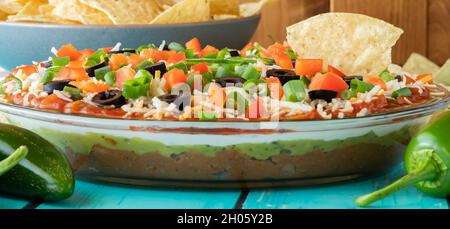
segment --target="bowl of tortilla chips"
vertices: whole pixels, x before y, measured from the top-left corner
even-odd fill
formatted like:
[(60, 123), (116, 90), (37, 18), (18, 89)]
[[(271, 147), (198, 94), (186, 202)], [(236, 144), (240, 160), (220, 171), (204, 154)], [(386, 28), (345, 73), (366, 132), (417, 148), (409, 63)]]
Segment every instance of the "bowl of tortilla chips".
[(160, 44), (166, 41), (173, 41), (183, 43), (195, 37), (218, 48), (229, 47), (241, 48), (247, 44), (255, 32), (260, 20), (260, 11), (266, 0), (251, 3), (239, 4), (239, 0), (121, 0), (114, 1), (105, 0), (0, 0), (0, 45), (3, 49), (0, 53), (0, 66), (9, 69), (22, 63), (47, 59), (49, 55), (48, 50), (69, 43), (80, 49), (102, 47), (112, 47), (120, 42), (122, 47), (135, 48), (143, 44)]

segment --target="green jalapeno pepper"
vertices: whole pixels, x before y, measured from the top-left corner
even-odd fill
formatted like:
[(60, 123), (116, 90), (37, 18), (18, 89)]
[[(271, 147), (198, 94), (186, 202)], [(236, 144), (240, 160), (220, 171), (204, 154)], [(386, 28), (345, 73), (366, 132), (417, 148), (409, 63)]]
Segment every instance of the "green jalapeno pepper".
[(70, 165), (66, 157), (50, 143), (41, 137), (30, 131), (14, 126), (0, 123), (0, 192), (24, 197), (33, 198), (49, 201), (57, 201), (67, 198), (72, 195), (74, 188), (74, 176)]
[(450, 175), (449, 171), (450, 163), (450, 142), (448, 138), (448, 132), (450, 129), (450, 112), (446, 112), (430, 125), (424, 129), (416, 136), (412, 140), (408, 147), (404, 156), (405, 168), (407, 175), (401, 178), (392, 184), (380, 190), (370, 194), (362, 196), (356, 199), (356, 204), (360, 206), (366, 206), (370, 204), (407, 187), (413, 185), (419, 190), (431, 196), (438, 197), (446, 197), (450, 195)]

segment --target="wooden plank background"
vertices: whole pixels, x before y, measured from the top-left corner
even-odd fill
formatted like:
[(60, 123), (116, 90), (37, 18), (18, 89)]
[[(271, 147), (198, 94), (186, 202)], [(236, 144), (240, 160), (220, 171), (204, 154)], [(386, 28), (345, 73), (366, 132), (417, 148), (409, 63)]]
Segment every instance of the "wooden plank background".
[[(402, 28), (406, 31), (393, 51), (393, 59), (395, 63), (403, 64), (412, 52), (417, 52), (427, 56), (441, 66), (450, 56), (450, 0), (271, 0), (265, 7), (262, 12), (263, 16), (261, 23), (253, 40), (260, 42), (264, 45), (268, 45), (276, 41), (284, 41), (286, 36), (285, 28), (290, 25), (307, 18), (318, 14), (331, 11), (336, 12), (348, 12), (361, 13), (382, 19)], [(240, 0), (243, 2), (251, 2), (255, 0)]]

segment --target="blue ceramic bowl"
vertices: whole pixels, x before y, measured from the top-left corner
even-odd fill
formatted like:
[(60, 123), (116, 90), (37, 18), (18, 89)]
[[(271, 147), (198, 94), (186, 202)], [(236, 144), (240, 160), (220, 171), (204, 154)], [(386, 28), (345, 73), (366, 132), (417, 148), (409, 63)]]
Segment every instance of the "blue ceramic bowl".
[(255, 32), (260, 20), (260, 15), (250, 17), (202, 23), (197, 23), (170, 25), (142, 25), (120, 26), (85, 26), (18, 23), (10, 23), (0, 22), (0, 66), (9, 70), (19, 65), (31, 63), (33, 61), (40, 61), (45, 60), (53, 54), (50, 51), (52, 47), (59, 47), (64, 44), (71, 43), (79, 49), (83, 49), (87, 48), (94, 49), (101, 47), (109, 47), (114, 46), (117, 42), (121, 42), (124, 47), (135, 48), (141, 45), (153, 43), (160, 44), (164, 39), (168, 42), (172, 41), (183, 43), (195, 37), (199, 38), (203, 44), (210, 44), (220, 48), (224, 47), (241, 48), (248, 43)]

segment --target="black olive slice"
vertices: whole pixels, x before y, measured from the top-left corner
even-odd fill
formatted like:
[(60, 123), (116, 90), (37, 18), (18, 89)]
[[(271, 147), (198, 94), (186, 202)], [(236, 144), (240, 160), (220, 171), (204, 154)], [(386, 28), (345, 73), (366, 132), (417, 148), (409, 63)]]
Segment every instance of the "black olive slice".
[(355, 75), (350, 75), (352, 76), (348, 76), (344, 77), (344, 81), (349, 85), (350, 85), (352, 80), (354, 79), (363, 80), (363, 76)]
[(232, 86), (239, 87), (243, 87), (243, 85), (245, 81), (246, 80), (240, 77), (220, 77), (222, 78), (218, 78), (214, 81), (218, 84), (223, 88)]
[(295, 72), (291, 70), (281, 69), (271, 69), (266, 72), (266, 77), (274, 77), (279, 78), (282, 85), (283, 85), (292, 80), (296, 80), (300, 79), (300, 76), (296, 75), (296, 73)]
[(156, 63), (151, 65), (150, 66), (145, 68), (145, 70), (146, 70), (153, 75), (155, 75), (156, 71), (160, 71), (162, 77), (162, 75), (164, 75), (167, 71), (167, 69), (165, 63), (161, 62), (160, 63)]
[(189, 94), (178, 95), (172, 94), (168, 94), (160, 96), (159, 95), (158, 99), (169, 104), (173, 104), (177, 105), (178, 109), (181, 111), (183, 111), (185, 107), (189, 106), (191, 103), (191, 95)]
[(338, 92), (330, 90), (312, 90), (314, 91), (309, 91), (309, 96), (311, 100), (314, 100), (319, 99), (327, 101), (329, 104), (332, 100), (332, 99), (337, 97), (338, 93)]
[(45, 68), (49, 68), (53, 66), (53, 62), (49, 60), (50, 61), (41, 62)]
[(69, 84), (71, 81), (71, 80), (60, 80), (56, 81), (52, 81), (45, 84), (44, 83), (43, 90), (49, 94), (53, 94), (53, 92), (54, 90), (63, 91), (64, 87), (68, 86), (69, 87), (75, 87)]
[(122, 96), (122, 92), (119, 90), (114, 89), (104, 92), (98, 94), (93, 97), (92, 102), (98, 106), (102, 107), (105, 106), (113, 106), (117, 108), (121, 107), (127, 103), (126, 99)]
[(399, 82), (402, 82), (403, 81), (403, 77), (401, 75), (397, 75), (396, 77), (395, 75), (395, 79)]
[(164, 44), (163, 51), (170, 51), (169, 47), (167, 44), (165, 46)]
[(240, 55), (240, 51), (234, 49), (230, 49), (229, 52), (231, 57), (239, 57)]
[(106, 67), (108, 64), (105, 62), (103, 62), (99, 64), (85, 69), (85, 70), (89, 76), (90, 77), (95, 77), (95, 70), (99, 69), (103, 67)]
[(136, 50), (132, 49), (124, 49), (120, 50), (114, 51), (109, 51), (108, 55), (109, 54), (116, 54), (131, 53), (136, 53)]

